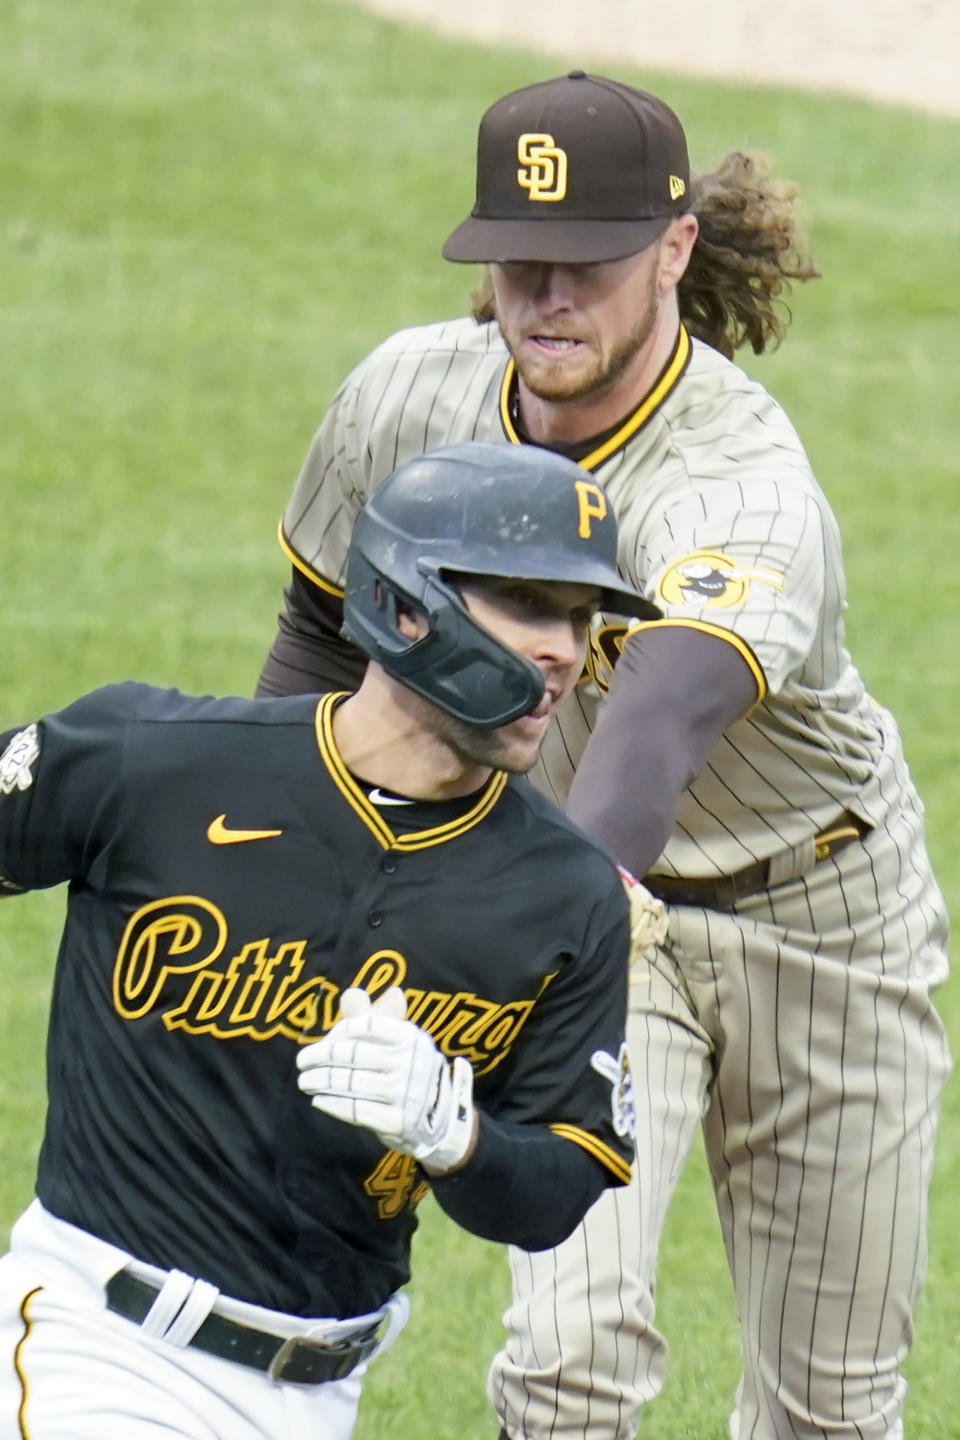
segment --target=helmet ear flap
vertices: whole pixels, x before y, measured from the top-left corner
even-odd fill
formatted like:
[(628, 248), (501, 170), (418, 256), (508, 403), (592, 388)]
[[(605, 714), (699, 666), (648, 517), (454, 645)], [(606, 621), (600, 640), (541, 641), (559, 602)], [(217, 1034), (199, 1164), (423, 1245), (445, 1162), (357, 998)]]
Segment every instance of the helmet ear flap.
[(383, 663), (392, 656), (400, 656), (428, 637), (414, 638), (403, 634), (399, 622), (402, 610), (424, 617), (429, 624), (429, 616), (422, 602), (413, 597), (375, 567), (360, 550), (356, 548), (351, 552), (347, 588), (344, 601), (344, 620), (341, 633), (356, 644), (367, 654)]
[[(530, 712), (541, 700), (545, 688), (543, 678), (536, 666), (500, 642), (473, 619), (454, 588), (438, 575), (423, 574), (423, 598), (416, 601), (371, 564), (356, 548), (351, 555), (342, 632), (382, 666), (384, 671), (459, 721), (482, 728), (496, 728)], [(398, 609), (406, 605), (428, 618), (428, 633), (415, 641), (403, 635), (396, 622)]]
[[(429, 629), (429, 616), (421, 603), (414, 600), (401, 591), (393, 584), (374, 572), (373, 587), (373, 606), (382, 613), (384, 626), (396, 633), (400, 643), (406, 642), (406, 648), (415, 645), (422, 640)], [(405, 635), (401, 625), (402, 616), (421, 619), (424, 626), (424, 634), (416, 636)]]

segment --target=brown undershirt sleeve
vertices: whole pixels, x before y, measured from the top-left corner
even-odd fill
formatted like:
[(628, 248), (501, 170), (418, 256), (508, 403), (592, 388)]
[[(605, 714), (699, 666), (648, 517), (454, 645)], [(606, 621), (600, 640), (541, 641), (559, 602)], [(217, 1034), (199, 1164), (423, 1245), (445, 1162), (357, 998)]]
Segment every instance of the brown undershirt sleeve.
[(256, 690), (257, 698), (358, 688), (366, 668), (366, 655), (339, 634), (344, 615), (341, 597), (322, 589), (294, 567), (291, 584), (284, 590), (286, 609), (278, 618), (278, 631), (264, 664)]
[(611, 687), (580, 762), (569, 793), (566, 811), (577, 824), (608, 847), (622, 864), (640, 879), (652, 870), (668, 839), (681, 793), (702, 770), (710, 752), (728, 726), (748, 711), (758, 698), (757, 678), (738, 648), (720, 636), (683, 625), (651, 625), (629, 635), (617, 664)]

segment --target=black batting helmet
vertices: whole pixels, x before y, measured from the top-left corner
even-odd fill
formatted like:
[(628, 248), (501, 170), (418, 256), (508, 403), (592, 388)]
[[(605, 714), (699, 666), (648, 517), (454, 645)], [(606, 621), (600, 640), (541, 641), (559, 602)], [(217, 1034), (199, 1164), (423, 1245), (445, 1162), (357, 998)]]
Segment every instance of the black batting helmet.
[[(460, 575), (581, 583), (600, 589), (602, 609), (646, 619), (658, 618), (661, 612), (622, 581), (617, 569), (617, 525), (601, 487), (573, 461), (536, 447), (473, 442), (438, 449), (398, 467), (375, 491), (358, 517), (348, 553), (343, 632), (388, 673), (457, 719), (490, 729), (525, 715), (539, 703), (545, 689), (541, 674), (533, 664), (505, 646), (471, 617), (452, 582)], [(397, 628), (397, 605), (413, 608), (428, 618), (428, 634), (413, 642)]]

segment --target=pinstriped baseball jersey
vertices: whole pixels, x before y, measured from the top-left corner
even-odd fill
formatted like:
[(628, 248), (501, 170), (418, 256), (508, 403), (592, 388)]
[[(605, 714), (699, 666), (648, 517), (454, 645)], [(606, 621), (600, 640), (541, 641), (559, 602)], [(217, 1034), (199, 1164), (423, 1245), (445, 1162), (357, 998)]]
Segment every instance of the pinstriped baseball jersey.
[[(905, 783), (895, 723), (868, 696), (844, 646), (844, 582), (838, 527), (793, 427), (776, 401), (737, 367), (681, 330), (675, 351), (654, 387), (630, 415), (580, 462), (600, 483), (619, 520), (621, 570), (665, 612), (658, 624), (702, 626), (732, 643), (755, 675), (758, 700), (750, 714), (728, 730), (679, 804), (676, 823), (656, 870), (689, 877), (733, 873), (758, 858), (777, 857), (778, 879), (810, 868), (814, 836), (846, 808), (877, 826)], [(283, 522), (283, 542), (294, 563), (325, 588), (339, 594), (351, 526), (366, 496), (398, 463), (439, 444), (475, 439), (520, 443), (512, 415), (513, 368), (496, 327), (462, 320), (400, 332), (380, 346), (347, 378), (315, 438)], [(622, 621), (598, 619), (588, 673), (559, 713), (534, 778), (544, 791), (562, 802), (627, 631)]]

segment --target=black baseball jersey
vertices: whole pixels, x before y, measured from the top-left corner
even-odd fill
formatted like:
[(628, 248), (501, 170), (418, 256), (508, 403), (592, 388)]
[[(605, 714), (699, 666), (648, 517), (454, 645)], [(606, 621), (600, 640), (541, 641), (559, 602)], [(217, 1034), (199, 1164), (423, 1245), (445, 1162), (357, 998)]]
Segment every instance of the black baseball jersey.
[(198, 699), (126, 683), (104, 688), (0, 742), (0, 881), (8, 892), (69, 882), (67, 915), (55, 977), (48, 1050), (49, 1107), (37, 1194), (49, 1211), (153, 1264), (205, 1277), (235, 1297), (290, 1313), (336, 1316), (369, 1312), (408, 1278), (408, 1248), (425, 1177), (412, 1160), (384, 1148), (373, 1134), (318, 1113), (296, 1086), (295, 1051), (335, 1023), (342, 989), (404, 987), (409, 1018), (428, 1031), (445, 1054), (470, 1058), (480, 1110), (513, 1122), (549, 1127), (600, 1161), (610, 1185), (627, 1181), (632, 1153), (624, 1031), (627, 933), (626, 902), (613, 864), (525, 781), (495, 771), (479, 792), (453, 803), (378, 806), (344, 766), (332, 738), (334, 695), (265, 701)]

